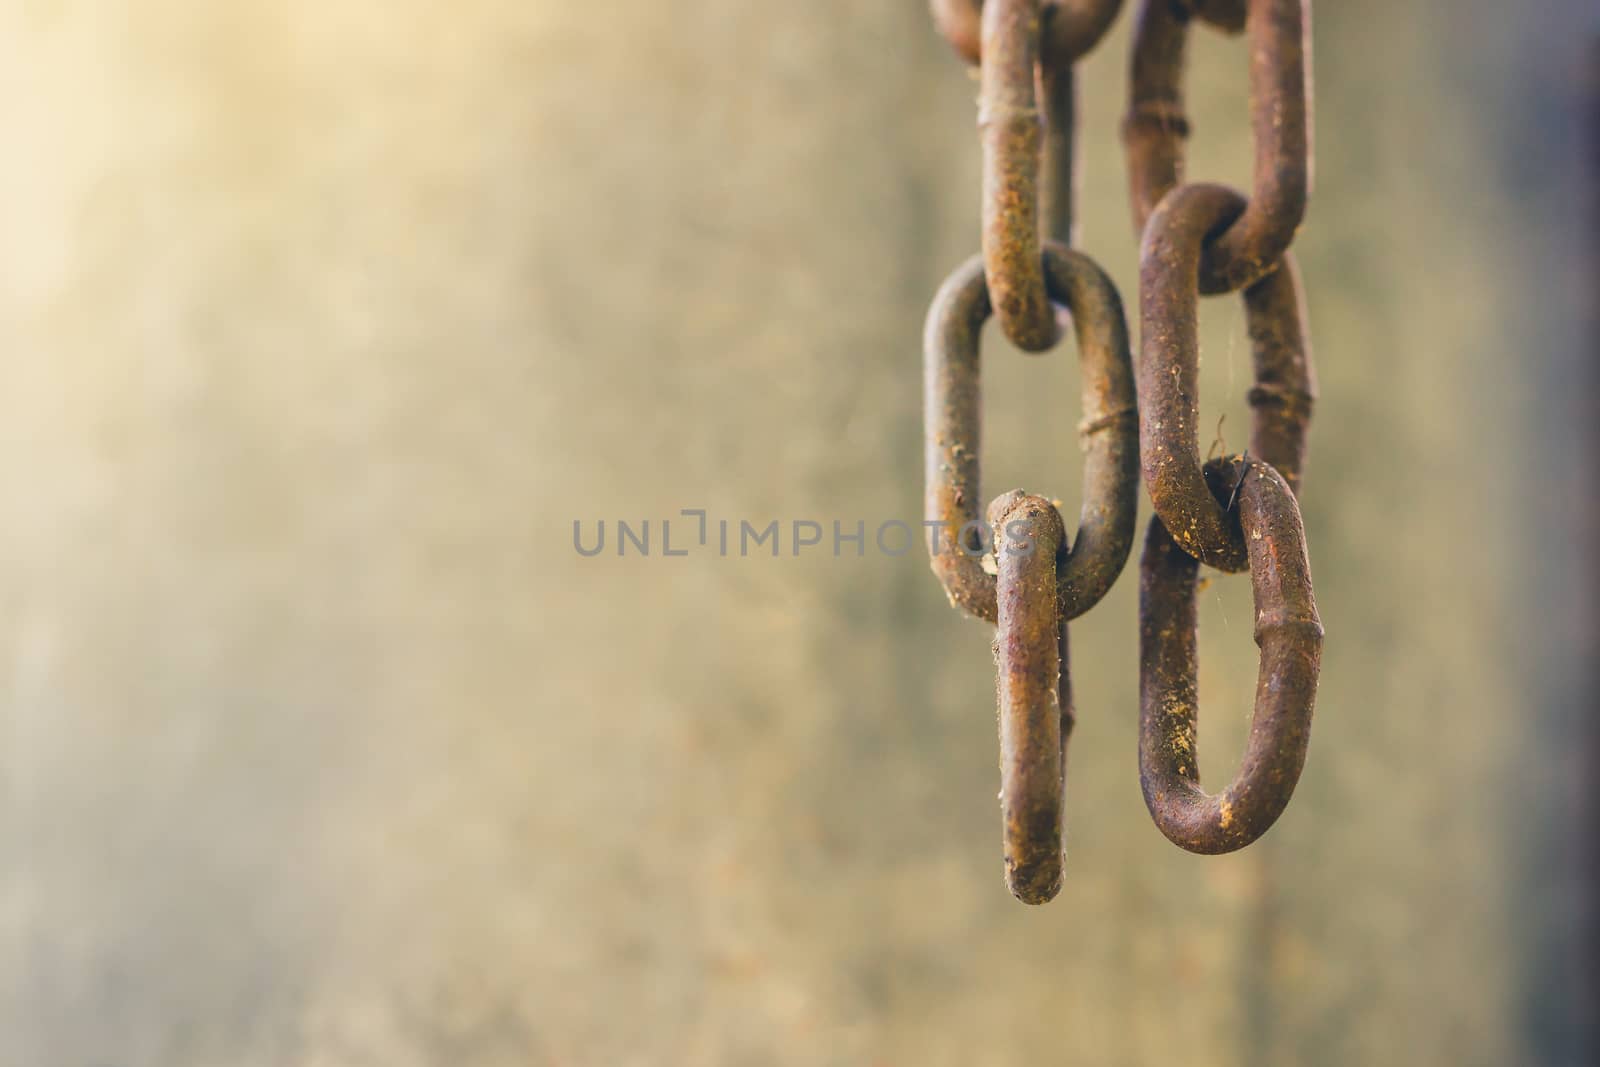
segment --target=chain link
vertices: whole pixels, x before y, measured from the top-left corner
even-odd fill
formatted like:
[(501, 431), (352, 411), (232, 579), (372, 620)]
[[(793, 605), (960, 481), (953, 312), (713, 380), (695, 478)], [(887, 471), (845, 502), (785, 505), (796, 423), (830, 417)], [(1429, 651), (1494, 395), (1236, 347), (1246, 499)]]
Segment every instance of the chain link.
[(1300, 512), (1287, 482), (1270, 464), (1256, 459), (1230, 457), (1207, 465), (1208, 479), (1218, 501), (1236, 499), (1248, 556), (1256, 618), (1255, 639), (1261, 651), (1255, 704), (1246, 751), (1239, 773), (1219, 795), (1201, 790), (1198, 771), (1197, 602), (1199, 562), (1174, 541), (1159, 517), (1151, 520), (1140, 564), (1140, 779), (1146, 805), (1161, 833), (1187, 851), (1210, 854), (1234, 851), (1251, 843), (1269, 829), (1288, 804), (1305, 762), (1320, 664), (1323, 631), (1315, 604)]
[[(1069, 246), (1075, 244), (1074, 217), (1076, 97), (1074, 64), (1103, 38), (1119, 11), (1123, 0), (1075, 0), (1069, 4), (1053, 0), (1039, 8), (1038, 57), (1035, 91), (1042, 134), (1037, 171), (1036, 190), (1040, 231), (1043, 236)], [(935, 23), (962, 58), (977, 64), (982, 49), (982, 0), (931, 0)]]
[[(1141, 467), (1154, 508), (1178, 544), (1203, 562), (1229, 573), (1246, 569), (1246, 549), (1236, 521), (1206, 488), (1199, 452), (1198, 333), (1198, 273), (1204, 237), (1226, 226), (1246, 209), (1241, 195), (1219, 184), (1184, 185), (1163, 199), (1149, 219), (1143, 243), (1140, 271), (1141, 336), (1138, 389), (1141, 405)], [(1273, 462), (1292, 483), (1299, 483), (1307, 426), (1315, 396), (1315, 377), (1301, 322), (1298, 272), (1288, 257), (1283, 269), (1273, 271), (1244, 293), (1256, 383), (1252, 392), (1252, 453)]]
[[(1122, 304), (1109, 277), (1086, 256), (1052, 244), (1046, 247), (1045, 264), (1051, 295), (1071, 311), (1080, 355), (1084, 502), (1078, 531), (1059, 568), (1058, 585), (1062, 610), (1068, 619), (1084, 614), (1107, 593), (1128, 559), (1136, 529), (1138, 485), (1138, 428), (1134, 378)], [(983, 569), (979, 533), (981, 392), (979, 338), (991, 308), (981, 258), (975, 255), (950, 275), (930, 306), (925, 333), (926, 519), (936, 525), (931, 562), (953, 604), (985, 621), (997, 622), (995, 576)]]
[(1044, 126), (1036, 86), (1040, 17), (1039, 0), (988, 0), (982, 11), (982, 54), (978, 119), (983, 153), (982, 192), (982, 247), (991, 300), (1003, 333), (1020, 349), (1031, 352), (1042, 351), (1055, 344), (1061, 331), (1043, 281), (1039, 223), (1039, 171)]
[[(1248, 38), (1251, 121), (1255, 153), (1252, 196), (1243, 214), (1209, 239), (1201, 267), (1200, 292), (1212, 295), (1245, 287), (1274, 267), (1290, 244), (1304, 216), (1311, 183), (1311, 125), (1309, 119), (1309, 0), (1249, 0), (1244, 27)], [(1130, 103), (1123, 127), (1135, 229), (1142, 234), (1154, 205), (1183, 179), (1184, 147), (1190, 128), (1184, 113), (1183, 81), (1190, 9), (1174, 0), (1142, 0), (1135, 25), (1130, 66)], [(1227, 29), (1238, 5), (1208, 4), (1201, 16)]]
[(1058, 510), (1045, 498), (1014, 491), (994, 500), (987, 512), (993, 531), (998, 609), (994, 647), (998, 684), (1003, 849), (1007, 886), (1024, 903), (1043, 903), (1055, 896), (1061, 886), (1065, 749), (1073, 723), (1066, 657), (1068, 623), (1056, 603), (1058, 552), (1067, 546), (1065, 531)]

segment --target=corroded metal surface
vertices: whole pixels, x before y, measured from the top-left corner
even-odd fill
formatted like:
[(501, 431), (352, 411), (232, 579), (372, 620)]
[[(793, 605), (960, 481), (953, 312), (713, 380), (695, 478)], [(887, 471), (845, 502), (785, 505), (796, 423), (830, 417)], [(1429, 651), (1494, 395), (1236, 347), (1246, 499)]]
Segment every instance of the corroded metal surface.
[[(1210, 236), (1201, 266), (1200, 291), (1211, 295), (1245, 287), (1271, 270), (1289, 246), (1305, 214), (1312, 173), (1309, 43), (1309, 0), (1250, 0), (1245, 27), (1248, 36), (1251, 125), (1255, 151), (1252, 192), (1246, 210), (1223, 231)], [(1184, 110), (1183, 86), (1186, 44), (1190, 12), (1171, 0), (1143, 0), (1136, 18), (1130, 64), (1130, 104), (1123, 126), (1135, 230), (1142, 233), (1154, 206), (1183, 179), (1184, 145), (1189, 129)], [(1237, 5), (1208, 5), (1201, 15), (1224, 29), (1232, 26)]]
[(1058, 608), (1056, 585), (1057, 557), (1065, 545), (1065, 529), (1051, 501), (1015, 490), (996, 499), (987, 511), (994, 538), (997, 572), (998, 620), (994, 644), (996, 658), (1004, 867), (1008, 888), (1023, 903), (1040, 904), (1053, 898), (1062, 884), (1064, 745), (1067, 729), (1061, 692), (1067, 671), (1064, 653), (1066, 624)]
[(1275, 467), (1298, 498), (1303, 480), (1309, 427), (1317, 394), (1317, 384), (1307, 325), (1308, 319), (1298, 265), (1293, 253), (1285, 253), (1278, 267), (1244, 291), (1246, 326), (1251, 347), (1254, 383), (1248, 394), (1252, 417), (1250, 453)]
[[(1236, 519), (1208, 492), (1200, 464), (1199, 435), (1197, 274), (1205, 236), (1224, 228), (1244, 210), (1244, 197), (1223, 186), (1196, 184), (1181, 187), (1163, 200), (1149, 219), (1141, 252), (1140, 285), (1141, 344), (1138, 364), (1143, 478), (1157, 513), (1182, 549), (1222, 571), (1237, 572), (1246, 567), (1246, 546)], [(1293, 257), (1285, 254), (1282, 265), (1246, 290), (1245, 301), (1256, 383), (1250, 394), (1253, 413), (1251, 451), (1280, 468), (1292, 487), (1298, 485), (1316, 385), (1303, 325), (1303, 301)]]
[[(1047, 245), (1044, 260), (1051, 294), (1071, 311), (1081, 362), (1083, 471), (1084, 500), (1078, 529), (1057, 577), (1065, 617), (1073, 619), (1104, 597), (1127, 561), (1135, 532), (1138, 488), (1138, 423), (1133, 376), (1122, 304), (1110, 280), (1089, 258), (1066, 249)], [(980, 257), (975, 256), (955, 270), (937, 293), (927, 316), (924, 341), (926, 520), (939, 525), (930, 538), (931, 563), (952, 602), (970, 614), (992, 622), (997, 619), (995, 578), (981, 566), (982, 548), (974, 536), (980, 525), (980, 455), (981, 425), (980, 330), (991, 311)]]
[(1207, 465), (1211, 486), (1220, 502), (1236, 497), (1248, 555), (1255, 609), (1255, 639), (1261, 651), (1254, 711), (1244, 759), (1236, 776), (1220, 793), (1208, 794), (1200, 787), (1197, 758), (1197, 561), (1174, 542), (1158, 517), (1150, 522), (1140, 567), (1140, 779), (1147, 806), (1161, 833), (1188, 851), (1211, 854), (1232, 851), (1250, 844), (1270, 827), (1287, 806), (1305, 762), (1319, 671), (1323, 631), (1314, 601), (1303, 526), (1295, 498), (1286, 481), (1265, 461), (1231, 457)]
[[(1080, 0), (1073, 4), (1047, 3), (1039, 10), (1035, 95), (1029, 98), (1021, 81), (1022, 68), (1012, 58), (1007, 88), (1015, 99), (1010, 106), (1036, 110), (1041, 139), (1036, 149), (1030, 146), (1031, 133), (1005, 135), (1002, 128), (992, 132), (998, 152), (1017, 153), (1015, 160), (1008, 156), (1003, 181), (1010, 180), (1011, 167), (1027, 168), (1030, 155), (1037, 152), (1037, 176), (1033, 184), (1035, 202), (1039, 232), (1044, 237), (1069, 246), (1074, 244), (1076, 93), (1074, 62), (1101, 40), (1121, 7), (1121, 0)], [(980, 0), (932, 0), (931, 6), (936, 24), (963, 57), (976, 64), (981, 49), (982, 7)], [(1027, 125), (1026, 115), (1009, 120), (1019, 126)], [(1027, 255), (1026, 243), (1017, 249), (1017, 256)], [(992, 133), (985, 127), (985, 144)], [(1028, 313), (1041, 315), (1036, 307)]]
[(983, 159), (982, 182), (982, 247), (991, 302), (1003, 332), (1020, 349), (1034, 353), (1048, 348), (1059, 338), (1060, 328), (1044, 285), (1039, 226), (1039, 175), (1044, 125), (1036, 87), (1040, 16), (1038, 0), (991, 0), (982, 11), (983, 61), (980, 65), (979, 127)]
[(1129, 73), (1129, 105), (1122, 126), (1135, 237), (1143, 234), (1150, 213), (1163, 196), (1182, 181), (1183, 149), (1189, 130), (1183, 93), (1188, 17), (1170, 0), (1141, 0), (1135, 15)]

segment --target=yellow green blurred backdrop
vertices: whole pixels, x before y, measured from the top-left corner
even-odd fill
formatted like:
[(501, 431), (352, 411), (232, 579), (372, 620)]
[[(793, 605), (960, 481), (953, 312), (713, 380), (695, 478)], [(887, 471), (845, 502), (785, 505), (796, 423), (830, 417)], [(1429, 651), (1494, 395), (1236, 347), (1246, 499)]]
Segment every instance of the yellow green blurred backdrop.
[[(1592, 1050), (1590, 636), (1594, 181), (1582, 168), (1596, 17), (1579, 6), (1319, 4), (1315, 12), (1316, 188), (1299, 252), (1322, 388), (1303, 503), (1327, 646), (1310, 762), (1289, 813), (1259, 845), (1226, 858), (1179, 853), (1150, 824), (1137, 788), (1135, 568), (1072, 631), (1079, 723), (1069, 768), (1068, 883), (1052, 905), (1025, 909), (1002, 886), (989, 634), (948, 607), (922, 553), (759, 557), (578, 555), (571, 528), (706, 509), (711, 521), (919, 519), (922, 314), (940, 279), (978, 245), (975, 85), (916, 1), (658, 4), (14, 0), (0, 9), (0, 673), (0, 1065), (194, 1067), (201, 1065), (671, 1067), (1584, 1063)], [(1078, 499), (1075, 357), (1018, 358), (989, 330), (985, 483)], [(1118, 132), (1130, 11), (1082, 68), (1081, 242), (1138, 306)], [(1202, 602), (1202, 769), (1210, 782), (1233, 773), (1256, 677), (1247, 581), (1217, 579)], [(1197, 31), (1191, 55), (1191, 175), (1243, 184), (1249, 176), (1244, 43)], [(1237, 299), (1203, 307), (1204, 422), (1243, 446), (1250, 358)]]

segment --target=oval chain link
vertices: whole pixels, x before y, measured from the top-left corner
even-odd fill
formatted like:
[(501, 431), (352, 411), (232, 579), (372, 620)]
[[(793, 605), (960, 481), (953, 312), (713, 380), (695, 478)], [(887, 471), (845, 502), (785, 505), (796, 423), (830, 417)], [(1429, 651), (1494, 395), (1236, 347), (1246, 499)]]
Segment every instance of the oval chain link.
[[(1057, 575), (1059, 594), (1067, 619), (1082, 615), (1105, 595), (1126, 563), (1135, 536), (1138, 493), (1138, 420), (1134, 378), (1122, 304), (1108, 276), (1086, 256), (1054, 245), (1046, 247), (1044, 263), (1052, 296), (1071, 311), (1080, 355), (1084, 494), (1079, 527)], [(981, 257), (974, 256), (950, 275), (930, 306), (925, 332), (925, 514), (934, 534), (931, 544), (932, 565), (952, 603), (980, 619), (997, 622), (996, 577), (982, 568), (983, 548), (972, 539), (980, 524), (981, 479), (980, 474), (981, 412), (980, 333), (991, 311)]]

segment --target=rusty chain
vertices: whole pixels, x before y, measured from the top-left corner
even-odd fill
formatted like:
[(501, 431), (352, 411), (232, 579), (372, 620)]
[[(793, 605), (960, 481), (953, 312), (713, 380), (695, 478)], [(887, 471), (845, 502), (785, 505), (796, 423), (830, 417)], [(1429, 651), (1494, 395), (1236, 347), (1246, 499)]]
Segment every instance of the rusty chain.
[[(1047, 902), (1062, 885), (1064, 762), (1073, 723), (1067, 625), (1105, 597), (1131, 553), (1141, 473), (1155, 507), (1140, 565), (1140, 762), (1142, 790), (1155, 823), (1170, 840), (1195, 853), (1229, 852), (1259, 838), (1285, 808), (1305, 760), (1322, 641), (1297, 498), (1315, 386), (1298, 271), (1287, 249), (1304, 214), (1310, 179), (1308, 0), (1142, 0), (1134, 32), (1129, 110), (1123, 125), (1135, 226), (1141, 232), (1139, 356), (1135, 375), (1122, 303), (1110, 278), (1088, 257), (1072, 249), (1076, 62), (1105, 35), (1121, 4), (1115, 0), (930, 0), (936, 25), (963, 59), (980, 64), (979, 130), (983, 154), (982, 251), (952, 272), (931, 303), (924, 336), (926, 510), (932, 566), (953, 605), (996, 626), (1003, 850), (1008, 887), (1024, 903)], [(1056, 504), (1018, 489), (1002, 493), (980, 514), (980, 332), (992, 313), (1011, 342), (1027, 353), (1051, 348), (1070, 319), (1082, 363), (1084, 501), (1077, 535), (1069, 539)], [(1252, 574), (1261, 662), (1250, 740), (1240, 773), (1220, 795), (1202, 792), (1197, 772), (1196, 593), (1199, 563)], [(1250, 198), (1221, 186), (1181, 184), (1185, 137), (1182, 86), (1187, 28), (1196, 18), (1228, 33), (1248, 33), (1256, 166)], [(1198, 295), (1243, 290), (1254, 369), (1251, 452), (1201, 465), (1198, 433)]]
[[(1160, 831), (1190, 852), (1217, 853), (1243, 848), (1264, 833), (1286, 808), (1305, 761), (1324, 635), (1315, 604), (1298, 497), (1316, 388), (1298, 269), (1288, 248), (1304, 215), (1310, 184), (1309, 0), (1249, 0), (1240, 6), (1248, 43), (1255, 176), (1250, 198), (1220, 185), (1181, 183), (1186, 125), (1182, 89), (1187, 28), (1196, 13), (1231, 33), (1239, 30), (1238, 10), (1198, 12), (1179, 0), (1143, 0), (1135, 23), (1130, 68), (1130, 105), (1123, 127), (1135, 228), (1141, 232), (1139, 394), (1141, 469), (1154, 509), (1140, 564), (1140, 775), (1145, 802)], [(1233, 781), (1218, 795), (1202, 791), (1197, 770), (1196, 597), (1200, 562), (1230, 573), (1250, 569), (1261, 658), (1253, 719), (1244, 759)], [(1198, 427), (1198, 296), (1242, 289), (1254, 371), (1250, 453), (1200, 465)]]
[[(1121, 0), (1083, 0), (1040, 7), (1039, 0), (934, 1), (935, 18), (960, 53), (981, 61), (979, 123), (984, 154), (983, 251), (953, 271), (931, 303), (925, 333), (926, 517), (935, 531), (931, 562), (953, 605), (996, 625), (1003, 847), (1007, 885), (1018, 900), (1040, 904), (1054, 897), (1062, 882), (1064, 769), (1067, 743), (1074, 723), (1068, 656), (1068, 622), (1103, 598), (1127, 562), (1135, 532), (1139, 474), (1135, 383), (1123, 305), (1109, 277), (1091, 259), (1072, 249), (1074, 98), (1072, 63), (1104, 35)], [(1070, 541), (1053, 502), (1017, 489), (995, 498), (980, 521), (980, 331), (992, 312), (1011, 341), (1025, 351), (1045, 351), (1060, 337), (1058, 311), (1070, 314), (1082, 365), (1084, 502), (1077, 536)]]

